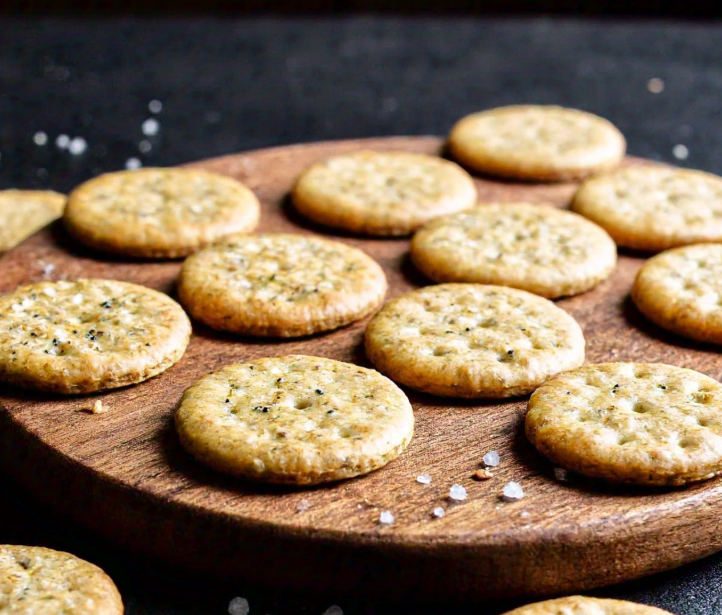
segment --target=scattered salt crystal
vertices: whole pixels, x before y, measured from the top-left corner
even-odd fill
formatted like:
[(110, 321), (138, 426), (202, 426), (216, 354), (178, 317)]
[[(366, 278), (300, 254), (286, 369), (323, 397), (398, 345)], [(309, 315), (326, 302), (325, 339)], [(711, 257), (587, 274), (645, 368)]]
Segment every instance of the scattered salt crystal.
[(568, 480), (568, 472), (566, 469), (557, 467), (558, 468), (554, 468), (554, 472), (556, 480), (563, 482)]
[(33, 137), (33, 141), (36, 145), (41, 146), (45, 146), (48, 141), (48, 137), (46, 133), (42, 131), (37, 131)]
[(418, 483), (423, 484), (429, 484), (432, 482), (432, 478), (430, 474), (426, 473), (419, 475), (416, 479)]
[(143, 140), (139, 142), (138, 148), (141, 153), (149, 153), (152, 149), (152, 144), (147, 140)]
[(453, 500), (462, 501), (467, 499), (467, 494), (466, 490), (462, 485), (454, 484), (450, 489), (449, 494), (449, 498)]
[(149, 101), (148, 107), (149, 111), (154, 114), (159, 114), (162, 110), (163, 106), (162, 102), (156, 99)]
[(393, 524), (395, 520), (393, 514), (389, 511), (381, 511), (379, 519), (379, 523), (384, 524)]
[(141, 161), (137, 158), (133, 157), (126, 160), (125, 164), (125, 168), (129, 170), (134, 170), (139, 169), (142, 165)]
[(23, 308), (27, 308), (33, 305), (34, 301), (33, 300), (29, 298), (25, 298), (22, 302), (21, 304)]
[(664, 90), (664, 82), (661, 78), (650, 78), (647, 84), (647, 88), (650, 93), (659, 94)]
[(250, 609), (248, 601), (244, 598), (240, 597), (236, 597), (231, 600), (228, 607), (228, 611), (229, 615), (248, 615)]
[(76, 305), (80, 305), (83, 301), (83, 297), (81, 293), (79, 293), (74, 296), (71, 302)]
[(432, 512), (433, 516), (437, 518), (442, 518), (445, 514), (445, 510), (441, 507), (435, 507)]
[(158, 134), (160, 127), (160, 123), (154, 118), (147, 118), (143, 123), (141, 128), (144, 135), (149, 136), (154, 136)]
[(494, 451), (491, 451), (483, 456), (483, 461), (486, 466), (491, 467), (495, 467), (499, 465), (500, 459), (498, 452)]
[(327, 609), (324, 613), (323, 615), (343, 615), (343, 611), (340, 607), (336, 605), (333, 605)]
[(311, 505), (309, 501), (305, 499), (299, 501), (296, 508), (297, 512), (304, 512), (309, 509)]
[(81, 137), (76, 137), (71, 140), (68, 146), (68, 151), (73, 155), (81, 155), (86, 151), (87, 147), (87, 143), (85, 139)]
[(51, 263), (49, 263), (44, 265), (42, 270), (43, 274), (43, 275), (47, 276), (51, 275), (54, 271), (55, 269), (55, 265)]
[(673, 147), (672, 152), (675, 158), (679, 160), (683, 160), (688, 158), (689, 154), (689, 150), (684, 144), (678, 144)]
[(13, 310), (18, 312), (23, 310), (24, 309), (22, 305), (15, 303), (17, 304), (13, 304), (12, 307)]
[(521, 500), (524, 496), (523, 491), (519, 483), (514, 482), (510, 482), (503, 486), (503, 500), (507, 502), (515, 502)]
[(521, 517), (526, 518), (530, 517), (530, 513), (527, 511), (522, 511), (521, 513)]
[(57, 291), (52, 287), (48, 287), (43, 290), (44, 294), (48, 296), (53, 297), (57, 295)]
[(65, 134), (61, 134), (55, 139), (55, 144), (58, 149), (63, 150), (67, 149), (70, 144), (71, 140), (69, 136)]

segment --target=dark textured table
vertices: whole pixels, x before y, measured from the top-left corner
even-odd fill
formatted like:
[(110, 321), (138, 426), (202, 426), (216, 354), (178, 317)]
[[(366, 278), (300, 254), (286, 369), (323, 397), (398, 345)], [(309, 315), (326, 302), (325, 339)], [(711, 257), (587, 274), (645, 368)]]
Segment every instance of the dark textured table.
[[(100, 172), (123, 168), (129, 158), (138, 158), (144, 165), (167, 165), (260, 147), (306, 141), (394, 134), (445, 134), (457, 117), (478, 109), (519, 102), (554, 103), (590, 110), (613, 120), (627, 136), (632, 154), (722, 173), (722, 23), (583, 21), (552, 19), (433, 19), (353, 17), (340, 20), (198, 18), (139, 20), (113, 18), (20, 20), (4, 17), (0, 21), (0, 187), (67, 189)], [(248, 598), (252, 615), (320, 614), (336, 602), (346, 614), (497, 614), (511, 605), (453, 605), (453, 594), (447, 604), (388, 605), (333, 596), (301, 595), (195, 577), (122, 553), (33, 502), (20, 486), (0, 476), (0, 543), (36, 544), (67, 550), (103, 566), (119, 585), (130, 615), (223, 614), (234, 595)], [(660, 606), (680, 615), (722, 614), (722, 554), (668, 573), (595, 592)], [(157, 135), (143, 135), (142, 126), (151, 100), (162, 102)], [(56, 148), (55, 139), (62, 134), (85, 139), (87, 150), (78, 156)], [(44, 147), (33, 140), (40, 131), (49, 139)]]

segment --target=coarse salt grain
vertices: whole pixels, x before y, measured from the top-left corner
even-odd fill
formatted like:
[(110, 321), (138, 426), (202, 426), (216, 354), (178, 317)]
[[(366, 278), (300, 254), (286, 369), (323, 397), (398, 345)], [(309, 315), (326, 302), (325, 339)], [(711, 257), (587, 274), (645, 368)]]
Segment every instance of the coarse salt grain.
[(86, 151), (87, 147), (87, 143), (85, 139), (81, 137), (76, 137), (71, 140), (68, 146), (68, 151), (73, 155), (81, 155)]
[(521, 517), (526, 518), (530, 517), (530, 513), (527, 511), (522, 511), (521, 516)]
[(17, 311), (17, 312), (25, 310), (21, 304), (12, 304), (11, 308), (12, 306), (13, 311)]
[(48, 296), (53, 297), (57, 295), (57, 291), (53, 288), (52, 287), (48, 287), (43, 290), (44, 294)]
[(297, 512), (304, 512), (309, 509), (311, 505), (309, 501), (305, 499), (304, 499), (300, 501), (299, 501), (296, 508)]
[(566, 469), (557, 467), (558, 468), (554, 468), (554, 472), (556, 480), (563, 482), (568, 480), (568, 472)]
[(500, 459), (499, 455), (497, 451), (491, 451), (483, 456), (483, 461), (486, 466), (491, 467), (495, 467), (499, 465)]
[(432, 478), (429, 473), (425, 473), (418, 476), (417, 475), (416, 481), (421, 484), (429, 484), (432, 482)]
[(142, 165), (141, 161), (137, 158), (133, 157), (126, 160), (125, 164), (125, 168), (128, 170), (134, 170), (139, 169)]
[(343, 615), (343, 611), (340, 607), (336, 605), (333, 605), (327, 609), (324, 613), (323, 615)]
[(462, 501), (467, 499), (467, 494), (466, 490), (462, 485), (454, 484), (450, 489), (449, 494), (449, 498), (456, 501)]
[(46, 133), (42, 131), (37, 131), (33, 137), (33, 141), (36, 145), (41, 146), (45, 146), (48, 141), (48, 137)]
[(393, 514), (389, 511), (382, 511), (380, 514), (379, 519), (379, 523), (382, 524), (393, 524), (395, 520)]
[(44, 276), (48, 276), (52, 274), (53, 273), (55, 269), (55, 265), (51, 263), (49, 263), (44, 265), (42, 271)]
[(76, 305), (80, 305), (83, 301), (83, 297), (82, 294), (79, 293), (75, 295), (72, 300), (72, 303)]
[(149, 111), (154, 114), (159, 114), (162, 110), (163, 106), (162, 102), (156, 99), (149, 101), (148, 107)]
[(231, 600), (228, 607), (228, 611), (229, 615), (248, 615), (250, 609), (248, 601), (244, 598), (240, 597), (236, 597)]
[(160, 123), (154, 118), (147, 118), (142, 124), (141, 130), (144, 135), (149, 136), (154, 136), (158, 134), (160, 127)]
[(523, 491), (519, 483), (514, 482), (510, 482), (503, 486), (503, 493), (502, 497), (504, 501), (509, 502), (516, 502), (520, 500), (524, 497)]
[(659, 94), (664, 90), (664, 82), (661, 78), (650, 78), (647, 84), (647, 88), (650, 93)]
[(141, 153), (149, 153), (152, 149), (152, 144), (147, 140), (143, 140), (139, 142), (138, 148)]
[(67, 149), (71, 141), (70, 137), (65, 134), (61, 134), (55, 139), (55, 144), (58, 149), (63, 150)]
[(438, 508), (434, 508), (432, 512), (433, 516), (437, 518), (442, 518), (445, 514), (445, 510), (441, 507), (436, 507)]
[(672, 152), (675, 158), (682, 160), (687, 159), (689, 155), (689, 150), (684, 144), (678, 144), (673, 147)]

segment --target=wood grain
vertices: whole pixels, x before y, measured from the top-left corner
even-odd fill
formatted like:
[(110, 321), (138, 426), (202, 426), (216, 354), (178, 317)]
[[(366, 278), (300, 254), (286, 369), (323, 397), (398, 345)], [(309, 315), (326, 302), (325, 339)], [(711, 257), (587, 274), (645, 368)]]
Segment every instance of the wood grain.
[[(110, 412), (98, 416), (83, 412), (96, 397), (61, 398), (4, 388), (0, 391), (0, 465), (40, 499), (125, 548), (202, 572), (278, 586), (381, 595), (387, 598), (474, 599), (573, 592), (667, 569), (722, 549), (722, 479), (679, 489), (654, 490), (613, 487), (577, 478), (563, 484), (554, 480), (553, 468), (525, 441), (522, 430), (525, 399), (502, 404), (451, 401), (408, 392), (417, 416), (416, 436), (405, 453), (385, 468), (368, 476), (312, 490), (265, 488), (217, 475), (194, 462), (179, 446), (172, 427), (172, 414), (184, 389), (201, 376), (224, 365), (263, 356), (305, 353), (368, 365), (361, 347), (365, 321), (333, 333), (292, 341), (267, 343), (215, 333), (195, 322), (195, 334), (183, 360), (166, 373), (143, 384), (100, 395)], [(641, 258), (623, 254), (612, 277), (593, 291), (558, 303), (578, 319), (587, 337), (588, 361), (617, 360), (661, 361), (697, 369), (719, 380), (722, 374), (717, 350), (676, 339), (644, 321), (628, 301), (628, 292)], [(288, 206), (287, 193), (298, 173), (318, 159), (363, 147), (439, 153), (441, 140), (429, 137), (333, 142), (277, 148), (201, 162), (195, 166), (237, 177), (247, 183), (264, 203), (260, 231), (328, 232), (302, 222)], [(56, 265), (50, 279), (90, 276), (128, 280), (172, 293), (180, 262), (144, 262), (102, 258), (79, 247), (56, 225), (39, 233), (0, 259), (0, 293), (41, 277), (46, 264)], [(408, 262), (408, 240), (366, 240), (340, 236), (341, 240), (361, 247), (380, 262), (390, 279), (389, 299), (427, 283)], [(482, 200), (519, 200), (567, 205), (574, 185), (536, 186), (477, 179)], [(477, 483), (470, 478), (488, 450), (498, 450), (502, 460), (494, 479)], [(527, 496), (519, 503), (502, 503), (501, 487), (511, 479), (521, 483)], [(446, 497), (453, 482), (466, 486), (469, 500), (452, 505)], [(396, 524), (382, 528), (377, 522), (381, 510), (392, 510)], [(414, 477), (427, 471), (434, 478), (431, 485), (419, 485)], [(430, 512), (438, 505), (447, 509), (444, 519), (433, 520)], [(309, 502), (308, 511), (296, 512), (302, 500)]]

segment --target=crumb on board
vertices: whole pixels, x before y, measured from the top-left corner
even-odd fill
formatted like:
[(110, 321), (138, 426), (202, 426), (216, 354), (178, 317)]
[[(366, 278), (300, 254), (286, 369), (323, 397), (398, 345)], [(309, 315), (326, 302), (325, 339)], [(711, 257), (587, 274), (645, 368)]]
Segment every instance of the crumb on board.
[(100, 399), (96, 399), (91, 407), (80, 408), (84, 411), (93, 414), (101, 414), (106, 412), (110, 409), (104, 405)]
[(520, 500), (524, 497), (524, 493), (520, 484), (512, 481), (503, 486), (502, 499), (506, 502), (516, 502)]
[(451, 486), (449, 493), (449, 499), (456, 501), (462, 501), (467, 499), (467, 494), (466, 489), (462, 486), (458, 484), (455, 484)]
[(393, 514), (389, 511), (381, 511), (379, 518), (379, 523), (381, 524), (388, 525), (393, 524), (395, 520)]
[(494, 474), (486, 468), (482, 469), (479, 469), (474, 472), (473, 478), (480, 481), (487, 480), (493, 478)]

